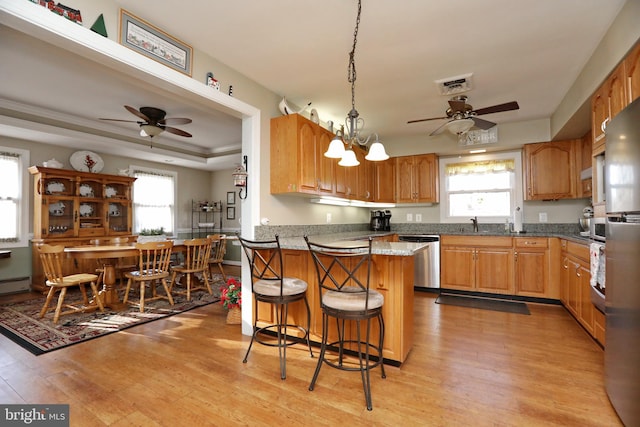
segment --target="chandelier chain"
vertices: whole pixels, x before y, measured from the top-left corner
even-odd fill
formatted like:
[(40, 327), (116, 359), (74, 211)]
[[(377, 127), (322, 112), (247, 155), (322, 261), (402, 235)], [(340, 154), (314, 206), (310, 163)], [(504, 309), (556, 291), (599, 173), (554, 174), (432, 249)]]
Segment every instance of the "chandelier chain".
[(351, 82), (352, 109), (355, 110), (355, 83), (356, 79), (355, 56), (355, 52), (360, 21), (361, 11), (361, 0), (358, 0), (358, 7), (356, 23), (353, 36), (353, 44), (351, 52), (349, 54), (348, 77), (348, 82)]

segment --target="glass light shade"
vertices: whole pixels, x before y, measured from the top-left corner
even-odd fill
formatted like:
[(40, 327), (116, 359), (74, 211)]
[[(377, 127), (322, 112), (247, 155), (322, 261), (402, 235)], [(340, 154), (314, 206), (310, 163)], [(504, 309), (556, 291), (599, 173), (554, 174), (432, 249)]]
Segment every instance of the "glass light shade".
[(330, 143), (328, 150), (324, 154), (325, 157), (332, 158), (342, 158), (345, 152), (344, 143), (340, 137), (336, 136)]
[(361, 163), (357, 160), (355, 153), (352, 149), (348, 149), (350, 150), (345, 150), (344, 154), (341, 159), (338, 163), (338, 165), (348, 167), (357, 166)]
[(158, 135), (163, 132), (163, 129), (159, 127), (146, 124), (144, 125), (140, 125), (141, 130), (140, 133), (141, 136), (146, 137), (146, 136), (153, 137)]
[(461, 119), (452, 121), (447, 124), (447, 128), (452, 134), (457, 135), (466, 132), (474, 126), (474, 121), (468, 118), (466, 119)]
[(373, 161), (381, 161), (389, 159), (389, 155), (387, 154), (383, 145), (379, 141), (375, 141), (371, 146), (368, 153), (365, 157), (366, 160)]

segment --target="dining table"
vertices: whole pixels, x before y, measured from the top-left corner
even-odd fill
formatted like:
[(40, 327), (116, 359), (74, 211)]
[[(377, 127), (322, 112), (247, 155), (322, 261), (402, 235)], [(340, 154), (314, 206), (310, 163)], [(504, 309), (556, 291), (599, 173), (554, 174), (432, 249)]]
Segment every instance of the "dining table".
[[(123, 258), (139, 256), (139, 251), (134, 244), (129, 244), (125, 245), (86, 245), (70, 247), (66, 247), (64, 251), (67, 256), (76, 259), (90, 259), (99, 261), (103, 266), (103, 288), (99, 290), (98, 297), (102, 299), (103, 305), (116, 311), (121, 311), (126, 308), (127, 304), (123, 303), (119, 298), (116, 285), (116, 278), (115, 265), (117, 260)], [(184, 246), (181, 241), (174, 241), (173, 252), (180, 252), (184, 251)]]

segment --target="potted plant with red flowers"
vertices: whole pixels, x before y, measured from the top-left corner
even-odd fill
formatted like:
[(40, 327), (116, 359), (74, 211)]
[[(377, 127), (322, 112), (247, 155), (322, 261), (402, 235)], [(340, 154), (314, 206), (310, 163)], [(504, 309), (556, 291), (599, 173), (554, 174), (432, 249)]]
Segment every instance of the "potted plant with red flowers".
[(228, 309), (227, 320), (227, 324), (241, 324), (241, 304), (242, 300), (241, 291), (241, 283), (234, 278), (229, 278), (226, 283), (220, 288), (221, 294), (221, 301), (220, 301), (224, 308)]

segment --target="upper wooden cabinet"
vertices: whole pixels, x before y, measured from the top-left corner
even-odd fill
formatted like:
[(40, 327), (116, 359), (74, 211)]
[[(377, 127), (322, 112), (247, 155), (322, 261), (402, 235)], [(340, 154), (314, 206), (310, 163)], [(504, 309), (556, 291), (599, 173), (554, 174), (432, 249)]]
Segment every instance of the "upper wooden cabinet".
[(439, 202), (438, 158), (434, 153), (429, 154), (395, 157), (396, 183), (396, 193), (395, 195), (397, 203), (435, 203)]
[(592, 96), (591, 102), (592, 118), (593, 146), (593, 156), (605, 151), (605, 132), (607, 124), (623, 109), (634, 100), (640, 97), (640, 44), (636, 44), (635, 46), (622, 61), (618, 65)]
[(640, 43), (638, 43), (630, 52), (626, 57), (624, 61), (626, 81), (627, 98), (629, 103), (640, 97)]
[(373, 168), (374, 182), (374, 201), (376, 202), (395, 203), (395, 182), (396, 178), (395, 169), (395, 159), (391, 158), (389, 160), (374, 162)]
[[(365, 160), (366, 150), (358, 146), (353, 148), (360, 165), (355, 167), (338, 166), (338, 160), (323, 156), (335, 135), (317, 124), (297, 114), (291, 114), (271, 119), (270, 164), (271, 181), (270, 188), (271, 194), (299, 193), (332, 196), (368, 201), (374, 201), (375, 170), (372, 163), (382, 163)], [(386, 181), (383, 185), (390, 185), (391, 181)], [(393, 202), (392, 198), (387, 201)]]
[(135, 179), (126, 176), (102, 174), (33, 166), (28, 169), (34, 177), (34, 239), (61, 239), (106, 236), (115, 236), (132, 234), (132, 185)]
[(581, 165), (581, 155), (582, 141), (578, 140), (573, 140), (526, 144), (524, 146), (525, 185), (526, 185), (525, 200), (547, 200), (570, 199), (579, 197), (577, 189), (580, 172), (577, 167), (577, 161), (579, 157)]
[(271, 194), (294, 193), (303, 193), (325, 195), (335, 195), (335, 174), (336, 160), (324, 157), (323, 154), (327, 149), (333, 137), (332, 133), (298, 114), (285, 115), (271, 120), (271, 146), (270, 150), (271, 190)]

